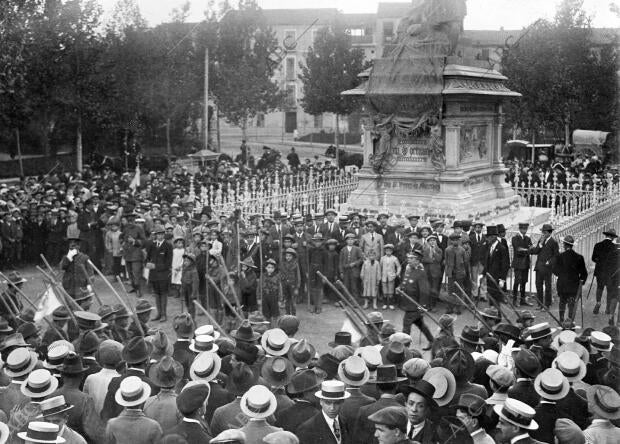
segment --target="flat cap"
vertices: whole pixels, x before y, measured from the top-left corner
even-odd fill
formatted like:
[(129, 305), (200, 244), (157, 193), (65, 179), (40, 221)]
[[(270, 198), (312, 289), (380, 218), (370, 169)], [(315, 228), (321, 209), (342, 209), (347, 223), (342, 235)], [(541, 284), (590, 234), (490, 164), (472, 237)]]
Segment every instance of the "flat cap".
[(486, 373), (492, 381), (502, 387), (507, 387), (511, 386), (514, 382), (514, 376), (512, 372), (505, 367), (498, 365), (491, 365), (487, 368)]
[(402, 370), (405, 376), (411, 379), (421, 379), (424, 375), (430, 368), (430, 364), (425, 360), (421, 358), (411, 358), (403, 364)]
[(395, 406), (389, 406), (391, 407), (386, 407), (372, 414), (368, 418), (368, 420), (376, 424), (380, 424), (385, 425), (390, 428), (397, 428), (406, 433), (408, 418), (405, 407)]
[(188, 415), (194, 412), (200, 408), (208, 397), (210, 393), (210, 388), (208, 384), (198, 383), (182, 390), (180, 394), (177, 397), (176, 402), (179, 412), (184, 415)]

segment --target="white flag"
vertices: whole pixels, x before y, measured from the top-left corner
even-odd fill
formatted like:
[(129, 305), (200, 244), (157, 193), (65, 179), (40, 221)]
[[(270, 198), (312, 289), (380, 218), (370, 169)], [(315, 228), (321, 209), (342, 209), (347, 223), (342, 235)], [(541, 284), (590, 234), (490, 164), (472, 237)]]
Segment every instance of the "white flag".
[(55, 309), (62, 305), (58, 299), (52, 287), (48, 285), (47, 289), (37, 305), (37, 311), (34, 318), (35, 322), (37, 322), (41, 320), (45, 317), (52, 314)]
[(130, 189), (135, 192), (136, 188), (140, 186), (140, 172), (139, 165), (136, 165), (136, 169), (134, 177), (131, 182), (129, 186)]
[(363, 334), (359, 331), (351, 321), (348, 316), (345, 315), (344, 321), (340, 331), (347, 332), (351, 333), (351, 342), (354, 344), (358, 343), (363, 338)]

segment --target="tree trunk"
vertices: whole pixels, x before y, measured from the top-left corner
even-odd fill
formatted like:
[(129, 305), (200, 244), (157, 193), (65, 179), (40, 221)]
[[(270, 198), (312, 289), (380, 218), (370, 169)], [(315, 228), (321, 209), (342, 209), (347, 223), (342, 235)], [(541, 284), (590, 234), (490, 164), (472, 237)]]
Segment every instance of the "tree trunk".
[(83, 168), (83, 157), (82, 134), (82, 120), (80, 115), (78, 115), (77, 129), (76, 140), (76, 164), (78, 172), (82, 172)]
[(171, 143), (170, 138), (170, 133), (171, 119), (167, 117), (165, 128), (166, 126), (166, 152), (168, 157), (171, 157), (172, 155)]

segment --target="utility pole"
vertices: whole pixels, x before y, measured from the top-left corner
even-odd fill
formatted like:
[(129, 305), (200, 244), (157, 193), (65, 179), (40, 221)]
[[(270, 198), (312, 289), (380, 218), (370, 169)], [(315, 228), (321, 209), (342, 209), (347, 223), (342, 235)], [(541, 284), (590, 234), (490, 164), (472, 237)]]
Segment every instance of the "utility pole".
[(204, 136), (205, 134), (204, 147), (205, 149), (209, 149), (209, 99), (208, 95), (209, 65), (209, 50), (207, 46), (205, 49), (205, 65), (204, 88)]

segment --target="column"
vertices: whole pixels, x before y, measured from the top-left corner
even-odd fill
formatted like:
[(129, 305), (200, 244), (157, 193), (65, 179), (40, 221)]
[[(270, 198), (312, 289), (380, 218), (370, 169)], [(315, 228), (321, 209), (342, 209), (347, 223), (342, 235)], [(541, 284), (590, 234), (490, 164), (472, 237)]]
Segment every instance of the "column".
[(457, 169), (459, 158), (459, 134), (460, 126), (457, 122), (444, 120), (445, 134), (445, 143), (446, 169)]

